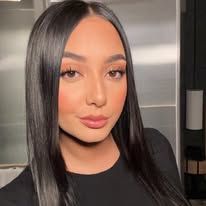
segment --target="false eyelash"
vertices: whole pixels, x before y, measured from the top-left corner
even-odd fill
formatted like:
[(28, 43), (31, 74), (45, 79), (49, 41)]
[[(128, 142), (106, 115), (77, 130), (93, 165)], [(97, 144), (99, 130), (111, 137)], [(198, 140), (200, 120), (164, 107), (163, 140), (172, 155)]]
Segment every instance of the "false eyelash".
[(121, 75), (122, 76), (127, 72), (125, 70), (117, 69), (118, 70), (113, 69), (115, 70), (110, 70), (110, 72), (119, 72)]
[(119, 73), (124, 74), (126, 71), (119, 69), (115, 70), (114, 68), (114, 70), (110, 70), (111, 72), (115, 71), (113, 72), (121, 72)]
[[(70, 71), (75, 72), (79, 72), (77, 70), (73, 69), (71, 69), (71, 66), (70, 68), (65, 70), (60, 73), (60, 76), (64, 76), (67, 72), (72, 72)], [(114, 69), (113, 69), (108, 72), (119, 72), (121, 75), (122, 76), (127, 72), (125, 70), (117, 69), (116, 70)]]
[(77, 72), (77, 70), (73, 69), (72, 70), (70, 66), (69, 69), (66, 69), (60, 73), (60, 76), (64, 76), (67, 72), (72, 72), (70, 71), (74, 72)]

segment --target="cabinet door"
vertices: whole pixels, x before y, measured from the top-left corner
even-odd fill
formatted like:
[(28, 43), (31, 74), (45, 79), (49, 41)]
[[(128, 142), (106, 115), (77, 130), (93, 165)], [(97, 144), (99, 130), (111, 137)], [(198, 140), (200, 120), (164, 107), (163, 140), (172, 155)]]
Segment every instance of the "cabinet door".
[(196, 2), (196, 34), (195, 38), (196, 44), (196, 81), (197, 87), (202, 89), (206, 89), (206, 1), (204, 0), (199, 0), (197, 1)]

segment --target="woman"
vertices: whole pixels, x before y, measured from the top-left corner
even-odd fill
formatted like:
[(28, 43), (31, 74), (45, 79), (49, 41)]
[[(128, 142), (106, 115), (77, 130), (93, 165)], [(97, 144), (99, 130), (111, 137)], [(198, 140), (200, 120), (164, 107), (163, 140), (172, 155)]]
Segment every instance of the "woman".
[(26, 92), (27, 136), (29, 165), (18, 177), (2, 189), (0, 195), (1, 205), (8, 206), (8, 205), (75, 206), (140, 205), (190, 205), (184, 197), (176, 166), (174, 155), (168, 140), (157, 131), (150, 129), (144, 130), (140, 114), (135, 87), (132, 62), (129, 45), (124, 30), (114, 13), (101, 3), (93, 2), (89, 3), (78, 1), (66, 1), (50, 6), (37, 20), (30, 35), (27, 51), (26, 66)]

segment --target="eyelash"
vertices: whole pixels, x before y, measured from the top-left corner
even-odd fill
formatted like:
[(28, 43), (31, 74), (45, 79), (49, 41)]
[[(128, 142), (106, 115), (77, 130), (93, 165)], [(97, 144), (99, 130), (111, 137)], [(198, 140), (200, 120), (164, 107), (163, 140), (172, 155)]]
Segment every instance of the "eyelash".
[[(121, 79), (124, 74), (127, 73), (122, 69), (112, 69), (108, 72), (111, 74), (113, 72), (117, 73), (118, 72), (119, 73), (121, 77), (119, 78), (113, 78), (116, 79)], [(68, 70), (67, 68), (66, 70), (61, 72), (60, 75), (62, 77), (66, 76), (64, 75), (71, 73), (72, 72), (76, 73), (74, 72), (79, 73), (77, 70), (73, 69), (71, 69), (71, 66)], [(71, 78), (73, 78), (72, 76)]]

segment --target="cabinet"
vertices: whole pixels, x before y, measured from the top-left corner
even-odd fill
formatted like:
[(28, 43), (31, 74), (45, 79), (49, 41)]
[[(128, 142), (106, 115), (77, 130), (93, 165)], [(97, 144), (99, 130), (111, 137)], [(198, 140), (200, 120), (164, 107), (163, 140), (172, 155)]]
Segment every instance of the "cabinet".
[[(206, 52), (206, 0), (186, 0), (186, 9), (182, 11), (181, 18), (181, 89), (181, 126), (182, 160), (183, 163), (186, 155), (185, 152), (189, 146), (199, 148), (201, 156), (200, 154), (198, 158), (196, 158), (194, 152), (189, 159), (205, 160), (205, 129), (201, 130), (188, 130), (185, 128), (186, 106), (186, 89), (203, 89), (205, 94), (206, 86), (206, 60), (205, 56)], [(189, 198), (196, 199), (200, 198), (202, 199), (206, 198), (206, 175), (183, 174), (184, 180), (185, 190)], [(182, 168), (184, 174), (185, 169), (186, 168)], [(204, 102), (206, 100), (204, 96)], [(186, 165), (182, 164), (182, 167)]]

